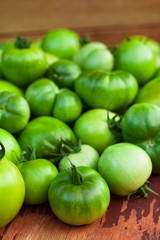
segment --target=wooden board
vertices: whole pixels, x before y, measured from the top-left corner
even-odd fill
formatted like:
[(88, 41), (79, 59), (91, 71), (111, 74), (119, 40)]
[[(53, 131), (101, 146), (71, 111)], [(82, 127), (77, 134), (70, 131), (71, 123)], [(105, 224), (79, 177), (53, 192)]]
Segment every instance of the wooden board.
[[(148, 198), (149, 199), (131, 197), (129, 201), (125, 198), (120, 198), (113, 196), (111, 197), (111, 201), (108, 209), (102, 218), (91, 224), (79, 227), (68, 225), (59, 220), (52, 212), (48, 203), (37, 206), (23, 206), (16, 218), (8, 225), (0, 230), (0, 240), (87, 240), (156, 240), (160, 240), (160, 196), (157, 196), (151, 193)], [(160, 193), (160, 177), (155, 175), (151, 177), (152, 189)]]

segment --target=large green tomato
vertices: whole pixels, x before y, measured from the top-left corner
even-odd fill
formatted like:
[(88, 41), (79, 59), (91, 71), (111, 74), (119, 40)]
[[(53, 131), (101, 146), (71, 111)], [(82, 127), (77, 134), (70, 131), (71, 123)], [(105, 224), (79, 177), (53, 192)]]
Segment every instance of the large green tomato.
[(97, 170), (98, 165), (99, 155), (97, 151), (92, 147), (88, 145), (84, 144), (82, 146), (81, 144), (80, 150), (77, 152), (75, 152), (67, 154), (61, 160), (59, 164), (59, 170), (61, 171), (68, 168), (71, 168), (71, 163), (77, 167), (80, 166), (86, 166)]
[(155, 104), (159, 106), (160, 106), (160, 77), (158, 77), (148, 82), (144, 85), (143, 86), (139, 91), (135, 102), (138, 103), (150, 103)]
[(31, 84), (27, 89), (25, 95), (27, 101), (28, 101), (31, 111), (32, 112), (34, 116), (44, 116), (51, 115), (52, 113), (53, 105), (57, 92), (58, 94), (59, 89), (55, 83), (48, 79), (44, 78), (40, 79)]
[(57, 94), (54, 102), (53, 109), (52, 113), (55, 118), (59, 119), (64, 122), (68, 122), (67, 123), (75, 121), (80, 115), (82, 111), (82, 104), (81, 100), (78, 95), (74, 92), (66, 88), (62, 88)]
[(105, 179), (109, 186), (111, 192), (117, 195), (126, 196), (140, 188), (144, 184), (151, 174), (152, 170), (152, 163), (150, 158), (146, 152), (138, 146), (128, 143), (120, 143), (111, 146), (106, 149), (102, 154), (99, 160), (98, 166), (98, 170), (102, 177)]
[(80, 225), (89, 224), (102, 217), (108, 206), (110, 201), (110, 192), (107, 184), (105, 181), (96, 170), (86, 167), (77, 167), (77, 169), (73, 167), (72, 171), (64, 171), (60, 172), (52, 182), (49, 189), (48, 196), (49, 202), (53, 212), (59, 218), (64, 222), (68, 224), (76, 225)]
[(123, 71), (119, 71), (111, 72), (111, 73), (99, 70), (87, 70), (89, 71), (85, 71), (76, 79), (75, 84), (75, 90), (77, 94), (81, 97), (83, 101), (91, 107), (96, 108), (103, 108), (114, 111), (116, 110), (123, 109), (131, 104), (135, 98), (138, 91), (138, 84), (136, 80), (132, 75), (128, 73)]
[(22, 38), (19, 42), (18, 39), (15, 44), (15, 47), (5, 50), (2, 55), (2, 71), (5, 77), (10, 81), (16, 85), (24, 87), (28, 86), (30, 83), (41, 77), (44, 73), (47, 67), (46, 57), (44, 53), (41, 49), (34, 45), (28, 43), (23, 45), (21, 44)]
[(6, 160), (0, 160), (0, 228), (6, 225), (7, 224), (16, 216), (20, 209), (23, 203), (25, 194), (25, 186), (24, 181), (21, 174), (15, 164), (5, 159)]
[(12, 134), (5, 130), (0, 128), (0, 141), (5, 147), (5, 158), (10, 161), (16, 164), (17, 164), (21, 156), (21, 149), (19, 145), (19, 144), (16, 139)]
[(112, 54), (108, 49), (105, 44), (104, 44), (100, 42), (91, 42), (87, 44), (86, 44), (78, 50), (76, 54), (74, 56), (74, 60), (81, 68), (86, 70), (89, 69), (99, 69), (103, 70), (108, 71), (112, 70), (114, 63), (114, 58)]
[(0, 92), (3, 91), (10, 91), (14, 93), (15, 93), (20, 96), (24, 96), (23, 91), (19, 88), (10, 82), (4, 80), (0, 80)]
[(80, 67), (75, 63), (69, 60), (63, 59), (64, 60), (60, 60), (51, 65), (49, 69), (46, 72), (46, 77), (50, 78), (51, 79), (60, 87), (64, 87), (71, 88), (71, 90), (74, 86), (75, 79), (80, 75), (81, 71)]
[(35, 148), (36, 152), (37, 158), (41, 158), (50, 159), (54, 158), (54, 154), (55, 154), (59, 153), (60, 141), (60, 139), (73, 141), (75, 144), (76, 140), (76, 139), (70, 127), (61, 121), (55, 118), (47, 116), (43, 117), (39, 117), (34, 119), (30, 121), (26, 127), (20, 134), (18, 138), (19, 143), (21, 147), (24, 151), (28, 152), (28, 147), (29, 145), (32, 149)]
[(134, 75), (140, 84), (143, 84), (151, 79), (155, 72), (157, 68), (157, 54), (153, 45), (154, 44), (149, 41), (151, 40), (143, 37), (141, 37), (134, 36), (128, 38), (120, 44), (119, 45), (116, 49), (114, 53), (115, 55), (115, 69), (118, 69), (126, 71)]
[(46, 202), (48, 199), (48, 191), (51, 181), (55, 178), (58, 173), (57, 169), (52, 163), (47, 160), (43, 159), (36, 159), (32, 160), (26, 161), (20, 163), (17, 165), (23, 177), (25, 184), (25, 196), (24, 203), (27, 204), (40, 204)]
[[(119, 135), (116, 134), (116, 129), (114, 132), (114, 123), (112, 126), (112, 120), (115, 116), (115, 114), (103, 109), (94, 109), (86, 112), (81, 115), (77, 120), (74, 125), (74, 132), (78, 139), (80, 139), (83, 144), (87, 144), (93, 147), (94, 148), (101, 154), (106, 147), (119, 141)], [(117, 116), (117, 121), (119, 120)], [(108, 119), (108, 115), (109, 113), (109, 117)]]
[(30, 109), (28, 103), (22, 96), (18, 96), (18, 95), (12, 92), (7, 91), (3, 91), (1, 92), (0, 93), (0, 109), (2, 109), (0, 113), (0, 127), (3, 128), (12, 133), (16, 133), (22, 130), (28, 123), (30, 116)]
[(148, 154), (150, 157), (152, 161), (153, 167), (153, 172), (156, 173), (160, 173), (160, 107), (157, 106), (153, 104), (147, 103), (139, 103), (131, 106), (125, 114), (122, 120), (122, 132), (125, 142), (129, 142), (137, 145), (144, 149)]
[(42, 44), (41, 46), (43, 50), (47, 52), (55, 55), (61, 58), (71, 59), (75, 53), (80, 47), (80, 43), (79, 36), (74, 32), (68, 29), (55, 29), (57, 30), (48, 31), (50, 32), (46, 33), (42, 40)]

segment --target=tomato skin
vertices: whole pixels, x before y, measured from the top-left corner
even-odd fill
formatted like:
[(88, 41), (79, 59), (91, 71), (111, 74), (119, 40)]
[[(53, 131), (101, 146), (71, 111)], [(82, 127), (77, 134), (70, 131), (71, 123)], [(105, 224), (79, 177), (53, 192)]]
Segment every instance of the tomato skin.
[(51, 181), (55, 178), (58, 173), (57, 169), (52, 163), (47, 160), (43, 159), (36, 159), (24, 162), (18, 164), (18, 167), (23, 177), (25, 184), (25, 196), (24, 203), (27, 204), (40, 204), (46, 202), (48, 199), (48, 191)]
[(125, 142), (128, 142), (133, 143), (139, 146), (145, 150), (151, 158), (153, 166), (153, 173), (160, 173), (160, 136), (160, 107), (157, 106), (153, 104), (147, 103), (137, 103), (130, 107), (126, 113), (125, 114), (122, 120), (122, 134)]
[(124, 108), (128, 106), (132, 103), (136, 96), (138, 89), (138, 84), (136, 80), (131, 74), (121, 71), (117, 71), (109, 73), (103, 71), (97, 70), (87, 70), (89, 71), (85, 71), (76, 79), (75, 84), (75, 90), (77, 94), (81, 97), (83, 101), (91, 107), (96, 108), (104, 108), (110, 110), (115, 111), (119, 109)]
[(0, 92), (0, 108), (4, 110), (0, 112), (0, 127), (3, 128), (12, 133), (16, 133), (23, 129), (27, 124), (29, 120), (30, 116), (30, 109), (27, 101), (22, 97), (12, 92), (7, 91), (4, 91)]
[(34, 146), (36, 148), (36, 152), (37, 158), (40, 158), (49, 159), (53, 158), (52, 154), (55, 153), (59, 153), (59, 149), (61, 137), (64, 140), (68, 139), (69, 140), (74, 142), (72, 143), (76, 143), (76, 139), (70, 127), (61, 121), (55, 118), (47, 116), (42, 116), (44, 117), (39, 117), (34, 119), (30, 121), (26, 127), (20, 134), (18, 138), (18, 141), (21, 147), (24, 151), (28, 152), (28, 144), (33, 150)]
[(0, 228), (6, 225), (7, 224), (16, 216), (20, 209), (23, 203), (25, 194), (25, 186), (24, 181), (21, 174), (16, 166), (11, 162), (7, 160), (1, 160), (0, 163), (0, 214)]
[(99, 155), (97, 151), (92, 147), (88, 145), (83, 144), (82, 146), (81, 144), (81, 149), (80, 151), (76, 153), (72, 153), (68, 154), (62, 158), (59, 164), (59, 170), (62, 171), (65, 169), (70, 168), (71, 168), (71, 163), (77, 167), (80, 166), (84, 166), (92, 168), (96, 170), (97, 170), (98, 165)]
[(71, 175), (69, 171), (64, 171), (60, 172), (52, 182), (49, 189), (48, 196), (49, 202), (53, 212), (59, 218), (64, 222), (68, 224), (76, 225), (80, 225), (89, 224), (93, 222), (102, 216), (106, 210), (109, 204), (110, 200), (110, 192), (107, 184), (104, 179), (100, 176), (96, 170), (86, 167), (77, 167), (78, 171), (82, 176), (82, 184), (78, 185), (73, 184)]
[(69, 89), (64, 88), (59, 91), (59, 92), (56, 96), (53, 107), (53, 111), (52, 113), (55, 118), (59, 119), (64, 122), (72, 122), (77, 119), (80, 115), (82, 111), (82, 104), (81, 100), (77, 94)]
[(47, 67), (46, 57), (42, 50), (35, 46), (35, 45), (31, 44), (29, 48), (19, 49), (15, 47), (7, 50), (3, 52), (2, 57), (2, 71), (6, 78), (10, 81), (16, 85), (23, 87), (27, 86), (32, 82), (41, 77), (44, 73)]
[(29, 86), (26, 91), (25, 95), (26, 99), (28, 102), (31, 110), (35, 117), (36, 116), (47, 116), (51, 115), (53, 107), (53, 105), (57, 92), (58, 94), (59, 89), (57, 85), (53, 82), (50, 80), (46, 78), (43, 78), (36, 81), (30, 85)]
[[(63, 59), (60, 60), (56, 62), (51, 65), (52, 69), (55, 73), (55, 75), (57, 75), (55, 82), (59, 84), (60, 87), (64, 87), (68, 88), (73, 89), (74, 85), (74, 83), (77, 77), (81, 74), (81, 70), (79, 66), (75, 63), (69, 60)], [(54, 82), (54, 77), (53, 80)]]
[[(101, 154), (106, 147), (110, 145), (115, 143), (117, 140), (112, 131), (110, 130), (107, 117), (107, 110), (101, 109), (92, 109), (82, 114), (76, 121), (73, 128), (75, 134), (78, 139), (81, 139), (82, 144), (87, 144), (93, 147), (94, 148)], [(116, 114), (110, 112), (108, 116), (112, 117)]]
[(59, 58), (72, 59), (73, 56), (80, 46), (79, 36), (74, 32), (68, 29), (55, 29), (57, 30), (52, 30), (45, 34), (45, 35), (42, 40), (42, 44), (41, 46), (43, 50), (47, 52), (55, 55), (59, 57)]
[(150, 103), (155, 104), (159, 106), (160, 106), (160, 77), (157, 77), (143, 85), (141, 89), (139, 91), (137, 95), (135, 103)]
[(5, 147), (5, 156), (4, 158), (16, 164), (17, 164), (21, 156), (21, 149), (19, 145), (19, 144), (14, 136), (9, 132), (1, 128), (0, 129), (0, 142), (2, 142), (2, 143)]
[(146, 181), (149, 177), (152, 171), (152, 163), (150, 158), (146, 152), (138, 146), (128, 143), (118, 143), (107, 148), (102, 154), (99, 160), (98, 167), (99, 172), (108, 184), (111, 192), (117, 195), (126, 196), (141, 187)]
[(22, 90), (10, 82), (9, 81), (1, 80), (0, 81), (0, 92), (3, 91), (10, 91), (17, 94), (18, 95), (23, 97), (24, 95)]
[(120, 44), (119, 45), (115, 51), (115, 69), (120, 69), (128, 72), (134, 75), (140, 84), (144, 84), (146, 82), (150, 80), (150, 79), (154, 74), (157, 68), (157, 55), (153, 49), (153, 45), (149, 43), (148, 45), (147, 41), (151, 41), (146, 38), (139, 37), (135, 36), (134, 36), (127, 39)]

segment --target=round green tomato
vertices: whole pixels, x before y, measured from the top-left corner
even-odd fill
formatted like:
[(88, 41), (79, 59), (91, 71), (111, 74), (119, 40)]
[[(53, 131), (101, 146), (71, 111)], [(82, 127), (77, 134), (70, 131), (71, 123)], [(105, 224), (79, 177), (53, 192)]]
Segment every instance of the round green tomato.
[(158, 105), (160, 108), (160, 77), (158, 77), (148, 82), (144, 85), (143, 86), (139, 91), (135, 102), (138, 103), (150, 103)]
[(26, 127), (20, 134), (18, 138), (19, 143), (21, 147), (24, 151), (28, 152), (28, 144), (32, 149), (35, 148), (36, 152), (37, 158), (42, 158), (49, 159), (53, 158), (53, 154), (58, 153), (59, 153), (60, 141), (60, 139), (73, 141), (73, 143), (76, 143), (76, 139), (70, 127), (61, 121), (57, 119), (52, 117), (45, 116), (43, 117), (39, 117), (34, 119), (30, 121)]
[(121, 143), (110, 146), (106, 149), (102, 154), (99, 160), (98, 166), (98, 170), (101, 175), (107, 182), (111, 192), (117, 195), (126, 196), (140, 188), (144, 184), (151, 174), (152, 170), (152, 163), (150, 158), (146, 152), (138, 146), (128, 143)]
[(111, 52), (106, 48), (107, 49), (97, 49), (91, 52), (85, 60), (85, 61), (83, 65), (83, 69), (87, 70), (88, 69), (97, 69), (107, 71), (111, 71), (113, 69), (114, 63), (114, 58)]
[[(107, 110), (101, 109), (94, 109), (86, 112), (81, 115), (77, 120), (74, 125), (74, 132), (78, 139), (81, 139), (82, 144), (87, 144), (91, 146), (96, 149), (99, 153), (102, 153), (105, 148), (110, 145), (115, 143), (118, 139), (110, 128), (108, 120), (108, 114)], [(109, 113), (109, 117), (111, 118), (115, 116), (115, 114), (110, 112)]]
[(22, 96), (18, 96), (18, 95), (12, 92), (7, 91), (3, 91), (1, 92), (0, 93), (0, 110), (1, 108), (0, 115), (0, 127), (3, 128), (12, 133), (16, 133), (22, 130), (28, 123), (30, 116), (30, 109), (28, 103)]
[(0, 163), (0, 228), (6, 225), (7, 224), (16, 216), (20, 209), (23, 203), (25, 194), (25, 185), (21, 174), (15, 164), (7, 160), (1, 160)]
[(144, 84), (146, 82), (150, 80), (150, 79), (154, 74), (157, 68), (157, 56), (153, 50), (153, 48), (148, 44), (147, 43), (147, 37), (145, 42), (143, 38), (135, 36), (127, 39), (120, 44), (119, 45), (115, 51), (115, 69), (118, 69), (126, 71), (134, 75), (140, 84)]
[(46, 202), (48, 199), (48, 191), (51, 181), (55, 178), (58, 173), (57, 169), (52, 163), (47, 160), (43, 159), (33, 159), (35, 160), (31, 160), (23, 162), (18, 164), (18, 167), (23, 177), (25, 184), (25, 196), (24, 203), (27, 204), (40, 204)]
[(45, 35), (42, 40), (42, 49), (47, 52), (55, 55), (61, 58), (71, 59), (80, 46), (80, 42), (79, 37), (76, 33), (70, 30), (66, 29), (55, 29), (57, 30), (53, 30), (45, 34)]
[(36, 116), (45, 116), (53, 114), (52, 113), (53, 105), (57, 92), (58, 94), (59, 89), (55, 83), (48, 79), (44, 78), (43, 78), (41, 79), (40, 79), (31, 84), (27, 89), (25, 95), (26, 99), (28, 102), (32, 113)]
[(3, 51), (14, 47), (14, 42), (12, 41), (4, 41), (6, 42), (2, 42), (0, 45), (0, 49)]
[(99, 70), (87, 70), (89, 71), (85, 71), (76, 79), (75, 84), (75, 89), (76, 93), (80, 96), (85, 103), (91, 107), (96, 108), (103, 108), (114, 111), (116, 110), (123, 109), (131, 104), (135, 98), (138, 91), (138, 84), (135, 78), (130, 74), (126, 72), (122, 71), (117, 71), (109, 73)]
[(0, 92), (3, 91), (10, 91), (14, 93), (15, 93), (20, 96), (24, 96), (23, 91), (19, 88), (10, 82), (4, 80), (0, 80)]
[(32, 44), (27, 48), (20, 49), (15, 47), (7, 50), (3, 52), (2, 57), (2, 71), (6, 78), (10, 81), (16, 85), (24, 87), (28, 86), (30, 83), (41, 77), (44, 73), (47, 67), (46, 57), (43, 51), (39, 48)]
[(81, 70), (77, 64), (69, 60), (60, 60), (51, 65), (51, 66), (48, 70), (46, 74), (48, 75), (46, 76), (50, 78), (60, 87), (62, 87), (73, 88), (75, 80), (80, 74), (81, 72)]
[(19, 144), (16, 139), (12, 134), (5, 130), (0, 128), (0, 141), (5, 147), (5, 158), (10, 161), (16, 164), (17, 164), (21, 156), (21, 149), (19, 145)]
[(49, 189), (48, 196), (49, 202), (53, 212), (59, 218), (64, 222), (68, 224), (76, 225), (80, 225), (89, 224), (102, 217), (108, 206), (110, 201), (110, 192), (107, 184), (103, 178), (99, 174), (96, 170), (86, 167), (77, 167), (78, 175), (79, 173), (82, 180), (77, 183), (73, 180), (73, 172), (68, 171), (64, 171), (60, 172), (52, 182)]
[(99, 155), (97, 151), (92, 147), (88, 145), (83, 144), (82, 146), (81, 144), (81, 150), (79, 152), (73, 153), (68, 154), (62, 158), (59, 164), (59, 170), (61, 171), (68, 168), (71, 168), (71, 163), (77, 167), (80, 166), (84, 166), (92, 168), (97, 170), (98, 165)]
[(131, 106), (127, 111), (124, 116), (122, 120), (122, 134), (125, 142), (128, 142), (133, 143), (139, 146), (145, 150), (151, 158), (153, 166), (153, 172), (156, 173), (160, 173), (160, 107), (157, 106), (153, 104), (147, 103), (139, 103)]
[(82, 103), (78, 95), (74, 92), (68, 89), (64, 88), (57, 93), (54, 103), (53, 108), (53, 112), (52, 112), (54, 117), (59, 119), (64, 122), (72, 122), (77, 119), (80, 115), (82, 111)]
[(84, 65), (90, 54), (92, 54), (93, 51), (98, 50), (104, 50), (106, 49), (106, 45), (100, 42), (91, 42), (86, 44), (78, 50), (75, 54), (73, 59), (75, 63), (77, 63), (83, 70), (84, 66)]

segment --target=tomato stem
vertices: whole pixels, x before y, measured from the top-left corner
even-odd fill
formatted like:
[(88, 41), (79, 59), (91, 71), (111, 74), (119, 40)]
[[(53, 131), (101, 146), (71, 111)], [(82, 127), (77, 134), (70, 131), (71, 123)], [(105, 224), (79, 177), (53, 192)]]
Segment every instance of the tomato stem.
[(50, 79), (55, 82), (56, 85), (60, 88), (61, 88), (65, 87), (61, 80), (61, 75), (60, 77), (59, 73), (57, 73), (52, 65), (50, 66), (49, 66), (45, 73), (45, 77), (49, 78)]
[(136, 198), (142, 197), (147, 198), (148, 198), (148, 196), (149, 192), (150, 192), (156, 195), (160, 195), (154, 191), (150, 188), (151, 185), (149, 181), (146, 181), (138, 190), (134, 191), (128, 195), (128, 201), (130, 197), (130, 196), (135, 194), (137, 195)]
[(83, 46), (91, 42), (90, 37), (88, 35), (84, 35), (80, 40), (81, 47), (82, 46)]
[(78, 171), (75, 165), (74, 165), (70, 162), (72, 166), (72, 170), (71, 168), (72, 174), (72, 183), (75, 185), (81, 185), (82, 183), (82, 177), (80, 173)]
[(0, 148), (1, 146), (0, 153), (0, 160), (4, 158), (3, 157), (5, 156), (5, 148), (3, 144), (2, 143), (1, 141), (0, 143)]
[(31, 43), (31, 41), (26, 38), (22, 38), (19, 36), (17, 36), (15, 43), (15, 47), (19, 49), (25, 49), (30, 47)]

